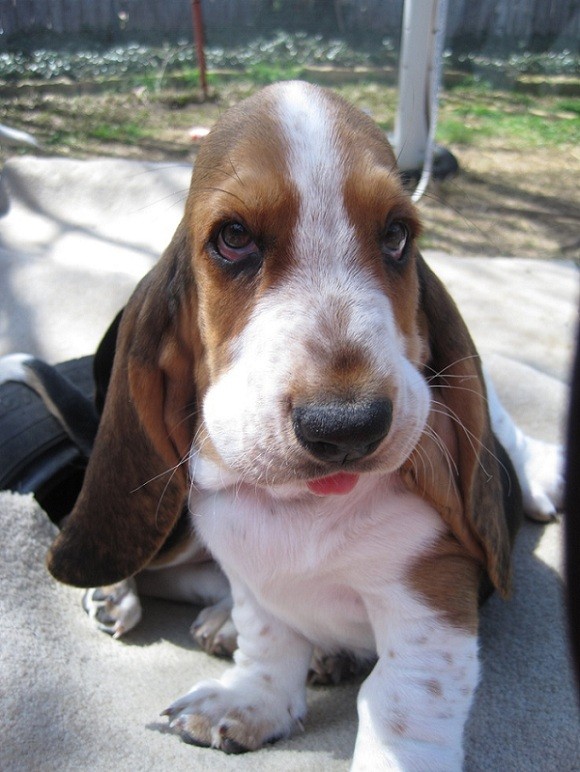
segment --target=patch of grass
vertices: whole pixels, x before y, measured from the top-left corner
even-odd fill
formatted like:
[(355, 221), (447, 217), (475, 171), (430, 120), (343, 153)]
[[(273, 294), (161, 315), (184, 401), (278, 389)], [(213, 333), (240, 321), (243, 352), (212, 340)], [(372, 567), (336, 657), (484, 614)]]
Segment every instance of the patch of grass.
[(469, 126), (465, 122), (455, 118), (444, 118), (438, 123), (437, 134), (437, 140), (445, 145), (451, 145), (466, 146), (473, 145), (482, 134), (488, 135), (488, 132), (480, 127)]
[(62, 130), (56, 130), (51, 132), (49, 136), (44, 139), (43, 144), (46, 148), (55, 149), (59, 152), (62, 153), (75, 148), (78, 146), (79, 139), (77, 135), (68, 131)]
[(505, 133), (511, 137), (514, 142), (518, 141), (530, 147), (547, 146), (552, 146), (556, 147), (571, 144), (578, 144), (580, 140), (580, 122), (572, 120), (562, 120), (549, 114), (545, 115), (527, 114), (529, 115), (503, 115), (498, 126), (498, 133)]
[[(125, 89), (73, 96), (39, 90), (4, 99), (2, 122), (33, 133), (39, 141), (58, 152), (60, 144), (64, 152), (83, 155), (101, 152), (122, 153), (124, 144), (130, 153), (146, 151), (138, 147), (141, 140), (148, 140), (142, 145), (157, 159), (162, 152), (160, 143), (171, 143), (173, 152), (187, 153), (190, 148), (187, 131), (193, 125), (211, 126), (222, 110), (251, 94), (264, 83), (296, 76), (300, 72), (286, 67), (268, 65), (256, 69), (252, 79), (241, 73), (235, 77), (210, 75), (212, 101), (202, 102), (195, 69), (161, 77)], [(478, 88), (444, 90), (440, 104), (437, 140), (448, 147), (485, 147), (491, 138), (502, 147), (522, 152), (539, 147), (558, 148), (580, 144), (580, 99), (516, 94)], [(344, 83), (334, 89), (369, 114), (386, 131), (392, 131), (398, 103), (397, 86), (371, 81)]]
[(508, 103), (514, 106), (519, 105), (523, 107), (530, 107), (534, 105), (536, 98), (534, 95), (516, 91), (511, 91), (506, 95)]
[(476, 104), (471, 103), (456, 107), (454, 111), (457, 116), (470, 116), (483, 118), (487, 118), (491, 117), (496, 118), (499, 112), (497, 108), (487, 105), (475, 103)]
[(302, 67), (282, 66), (265, 62), (259, 62), (249, 66), (246, 71), (247, 77), (257, 84), (262, 85), (266, 85), (280, 81), (297, 79), (301, 77)]
[[(177, 88), (186, 89), (197, 89), (200, 85), (200, 77), (198, 68), (187, 68), (177, 71), (170, 71), (163, 69), (137, 76), (131, 81), (135, 86), (144, 88), (153, 92), (161, 92), (167, 89)], [(209, 80), (212, 75), (208, 75)]]
[(559, 100), (556, 104), (556, 108), (562, 111), (574, 113), (580, 115), (580, 99), (575, 99), (571, 98), (569, 99), (565, 99)]
[[(570, 99), (565, 100), (547, 96), (542, 98), (492, 91), (482, 94), (469, 89), (455, 90), (444, 93), (441, 103), (438, 140), (452, 144), (473, 145), (481, 138), (495, 137), (508, 147), (532, 148), (542, 146), (559, 147), (580, 142), (580, 121), (576, 117), (580, 109), (580, 100)], [(570, 116), (561, 114), (568, 112)]]
[(192, 69), (188, 69), (182, 70), (179, 74), (179, 81), (186, 87), (198, 87), (200, 83), (200, 79), (199, 70), (196, 68)]
[(95, 125), (89, 129), (88, 134), (90, 137), (104, 142), (120, 142), (129, 144), (133, 144), (149, 136), (149, 132), (140, 125), (135, 123), (128, 122), (124, 122), (120, 124), (113, 124), (103, 123)]

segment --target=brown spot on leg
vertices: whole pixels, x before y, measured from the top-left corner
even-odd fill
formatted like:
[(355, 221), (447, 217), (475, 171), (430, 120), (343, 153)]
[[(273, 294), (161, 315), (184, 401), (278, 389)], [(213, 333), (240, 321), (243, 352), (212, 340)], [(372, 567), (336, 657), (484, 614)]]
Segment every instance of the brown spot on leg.
[(434, 679), (429, 679), (425, 684), (427, 689), (430, 694), (436, 697), (441, 697), (443, 694), (442, 685), (438, 680)]
[(399, 736), (402, 736), (406, 734), (408, 730), (408, 722), (405, 716), (398, 712), (394, 717), (390, 724), (390, 727), (393, 733)]

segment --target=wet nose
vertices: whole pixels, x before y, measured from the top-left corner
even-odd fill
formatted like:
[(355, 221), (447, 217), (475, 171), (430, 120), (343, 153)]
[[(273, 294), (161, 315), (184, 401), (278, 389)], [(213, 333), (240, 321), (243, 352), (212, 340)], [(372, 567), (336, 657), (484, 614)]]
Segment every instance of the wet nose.
[(340, 463), (361, 459), (373, 452), (388, 433), (392, 419), (392, 402), (387, 399), (354, 402), (350, 401), (308, 404), (295, 407), (292, 412), (293, 428), (298, 441), (315, 457), (325, 462)]

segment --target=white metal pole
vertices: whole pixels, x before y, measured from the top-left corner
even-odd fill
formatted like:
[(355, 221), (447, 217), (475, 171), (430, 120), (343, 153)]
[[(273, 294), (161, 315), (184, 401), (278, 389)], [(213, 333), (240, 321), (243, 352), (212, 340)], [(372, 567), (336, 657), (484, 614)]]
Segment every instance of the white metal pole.
[(430, 175), (434, 143), (446, 21), (447, 0), (405, 0), (399, 71), (399, 102), (395, 125), (394, 146), (400, 168), (404, 171), (410, 171), (421, 174), (421, 181), (414, 197), (419, 198), (426, 186)]

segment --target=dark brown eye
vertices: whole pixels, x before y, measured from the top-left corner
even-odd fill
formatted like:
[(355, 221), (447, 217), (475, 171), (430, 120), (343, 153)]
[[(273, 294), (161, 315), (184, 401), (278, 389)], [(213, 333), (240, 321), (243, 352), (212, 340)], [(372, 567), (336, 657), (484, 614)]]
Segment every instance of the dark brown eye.
[(395, 220), (388, 225), (382, 237), (381, 244), (382, 251), (385, 256), (394, 261), (399, 261), (404, 257), (405, 251), (409, 238), (409, 233), (408, 228), (403, 222)]
[(238, 222), (229, 222), (222, 227), (218, 234), (215, 246), (221, 257), (230, 262), (237, 262), (251, 256), (260, 254), (258, 248), (251, 234), (245, 226)]

